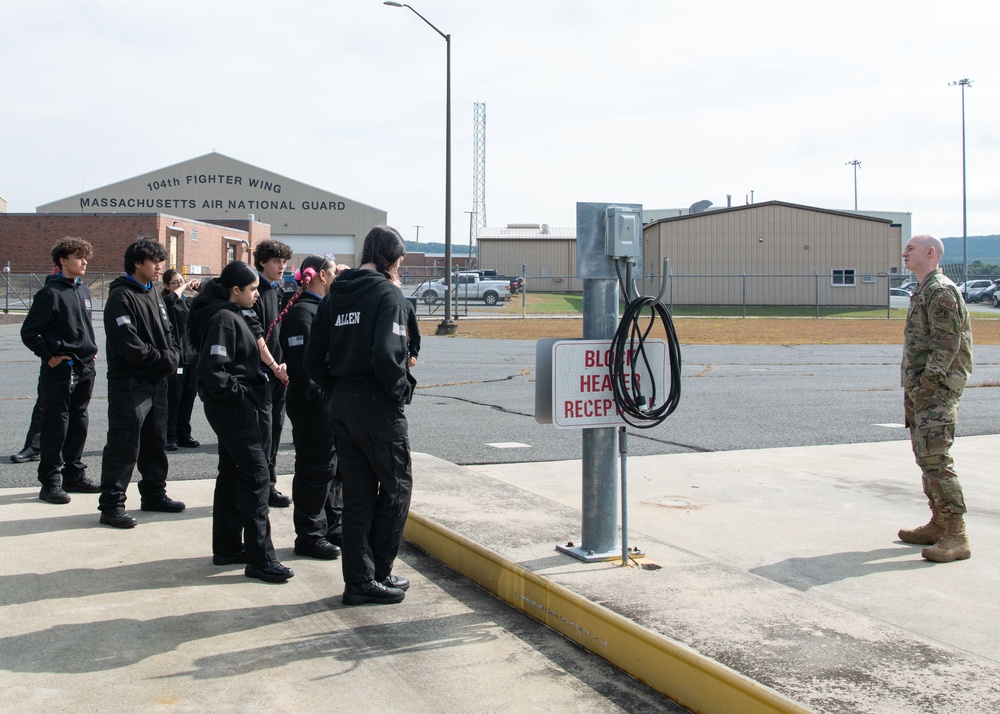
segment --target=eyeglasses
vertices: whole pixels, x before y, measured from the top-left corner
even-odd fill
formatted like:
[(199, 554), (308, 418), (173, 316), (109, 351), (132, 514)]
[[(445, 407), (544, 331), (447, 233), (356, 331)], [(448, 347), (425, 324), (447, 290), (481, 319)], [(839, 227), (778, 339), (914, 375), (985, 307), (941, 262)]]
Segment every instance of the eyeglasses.
[(174, 280), (170, 282), (167, 284), (170, 286), (179, 286), (184, 284), (184, 280)]

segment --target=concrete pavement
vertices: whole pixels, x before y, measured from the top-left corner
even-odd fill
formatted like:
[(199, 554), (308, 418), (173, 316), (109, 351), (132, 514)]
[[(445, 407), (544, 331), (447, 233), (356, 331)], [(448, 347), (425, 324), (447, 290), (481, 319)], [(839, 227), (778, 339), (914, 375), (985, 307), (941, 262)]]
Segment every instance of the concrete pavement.
[[(555, 544), (580, 539), (580, 461), (462, 468), (424, 454), (414, 454), (415, 490), (412, 510), (526, 570), (724, 666), (803, 708), (819, 712), (994, 712), (1000, 709), (1000, 567), (1000, 489), (991, 475), (1000, 436), (960, 438), (954, 450), (971, 510), (972, 560), (951, 564), (927, 564), (917, 548), (896, 541), (897, 528), (922, 523), (927, 514), (907, 442), (638, 457), (628, 459), (631, 541), (646, 551), (645, 569), (622, 569), (618, 563), (585, 564), (555, 551)], [(286, 546), (278, 553), (297, 573), (286, 586), (270, 586), (246, 579), (238, 567), (214, 567), (209, 561), (211, 480), (174, 482), (169, 493), (189, 503), (181, 515), (135, 513), (141, 522), (132, 532), (98, 526), (93, 496), (75, 494), (69, 506), (44, 505), (33, 488), (0, 490), (0, 532), (6, 557), (0, 562), (0, 684), (23, 711), (81, 711), (111, 701), (118, 710), (211, 711), (304, 711), (326, 705), (357, 709), (373, 696), (405, 701), (410, 711), (670, 711), (672, 704), (611, 669), (587, 669), (509, 624), (505, 615), (469, 601), (470, 585), (413, 548), (405, 549), (398, 571), (414, 581), (405, 603), (391, 607), (343, 608), (339, 564), (295, 558)], [(290, 512), (272, 513), (276, 542), (291, 545)]]

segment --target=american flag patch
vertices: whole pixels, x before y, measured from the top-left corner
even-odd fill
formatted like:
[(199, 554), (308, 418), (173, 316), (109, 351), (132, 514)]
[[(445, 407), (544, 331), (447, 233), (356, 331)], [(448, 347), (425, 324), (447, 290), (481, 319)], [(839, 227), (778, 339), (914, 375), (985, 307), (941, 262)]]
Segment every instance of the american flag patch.
[(304, 336), (300, 335), (296, 336), (292, 336), (288, 338), (288, 344), (291, 348), (291, 346), (304, 346)]
[(121, 326), (127, 324), (131, 324), (130, 316), (124, 315), (116, 318), (116, 325)]
[(228, 357), (227, 349), (225, 345), (212, 345), (210, 349), (210, 355), (218, 355), (224, 357)]
[(406, 329), (405, 325), (398, 323), (393, 323), (393, 330), (394, 334), (405, 337), (406, 335)]

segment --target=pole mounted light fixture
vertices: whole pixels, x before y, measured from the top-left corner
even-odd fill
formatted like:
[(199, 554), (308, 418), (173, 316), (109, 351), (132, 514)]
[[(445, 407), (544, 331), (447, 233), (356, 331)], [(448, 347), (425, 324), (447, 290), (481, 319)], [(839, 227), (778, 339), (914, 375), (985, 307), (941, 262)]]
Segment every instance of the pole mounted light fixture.
[(852, 165), (854, 168), (854, 208), (856, 212), (858, 208), (857, 180), (857, 169), (861, 166), (861, 162), (855, 158), (851, 161), (845, 163), (845, 165)]
[(963, 78), (959, 80), (950, 82), (948, 86), (960, 86), (961, 90), (962, 124), (962, 200), (963, 222), (963, 281), (968, 282), (967, 210), (966, 164), (965, 107), (964, 96), (966, 87), (971, 87), (973, 81), (967, 78)]
[(383, 4), (392, 7), (408, 8), (446, 41), (446, 157), (445, 186), (445, 285), (446, 294), (444, 320), (438, 325), (437, 335), (454, 334), (457, 328), (452, 319), (451, 305), (453, 284), (452, 277), (451, 201), (451, 109), (450, 54), (450, 35), (443, 32), (408, 4), (386, 0)]

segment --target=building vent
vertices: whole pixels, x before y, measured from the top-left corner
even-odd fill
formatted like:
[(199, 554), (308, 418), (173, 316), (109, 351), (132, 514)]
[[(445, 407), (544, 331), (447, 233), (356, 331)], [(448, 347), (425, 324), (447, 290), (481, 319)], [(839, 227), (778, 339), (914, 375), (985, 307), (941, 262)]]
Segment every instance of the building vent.
[(701, 213), (708, 209), (713, 203), (709, 200), (702, 200), (690, 205), (688, 213), (691, 214), (696, 214)]
[(546, 235), (550, 232), (549, 228), (549, 224), (541, 224), (541, 233)]

